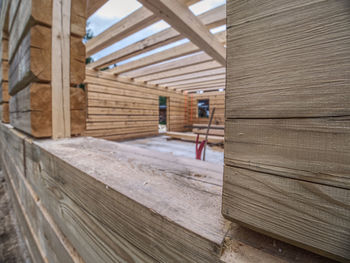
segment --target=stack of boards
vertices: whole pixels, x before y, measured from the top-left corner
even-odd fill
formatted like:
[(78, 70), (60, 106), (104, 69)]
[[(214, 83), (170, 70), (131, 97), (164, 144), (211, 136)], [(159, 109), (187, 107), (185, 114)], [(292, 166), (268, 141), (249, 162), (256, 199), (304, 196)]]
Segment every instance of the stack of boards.
[[(166, 135), (170, 137), (172, 139), (177, 139), (185, 141), (196, 142), (197, 138), (197, 135), (199, 135), (199, 142), (204, 141), (206, 137), (208, 126), (207, 124), (194, 124), (193, 126), (192, 133), (176, 132), (167, 132)], [(213, 144), (223, 144), (224, 142), (224, 125), (212, 125), (210, 129), (209, 128), (208, 139), (208, 143)]]

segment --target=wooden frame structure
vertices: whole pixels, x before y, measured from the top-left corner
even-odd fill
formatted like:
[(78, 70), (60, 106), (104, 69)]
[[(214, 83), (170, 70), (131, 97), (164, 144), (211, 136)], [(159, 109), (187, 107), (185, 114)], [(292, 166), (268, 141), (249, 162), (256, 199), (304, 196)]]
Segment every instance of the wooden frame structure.
[[(187, 93), (197, 92), (199, 88), (205, 92), (226, 88), (222, 84), (225, 78), (226, 58), (226, 31), (212, 34), (209, 30), (226, 24), (226, 5), (221, 5), (196, 16), (187, 8), (199, 0), (181, 0), (177, 1), (167, 0), (152, 1), (140, 0), (143, 6), (87, 42), (86, 47), (86, 57), (90, 56), (126, 37), (131, 35), (162, 19), (168, 23), (171, 27), (125, 47), (99, 59), (92, 63), (87, 65), (88, 69), (98, 70), (116, 64), (118, 65), (105, 71), (118, 77), (123, 77), (135, 82)], [(191, 42), (186, 43), (146, 56), (134, 61), (127, 62), (129, 59), (186, 38)], [(89, 15), (106, 1), (90, 1), (87, 6)]]

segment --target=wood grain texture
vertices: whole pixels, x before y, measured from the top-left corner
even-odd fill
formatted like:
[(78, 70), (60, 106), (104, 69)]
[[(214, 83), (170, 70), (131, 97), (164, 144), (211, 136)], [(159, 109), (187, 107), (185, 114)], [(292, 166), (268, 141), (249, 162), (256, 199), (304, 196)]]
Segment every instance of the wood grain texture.
[(29, 0), (27, 1), (15, 1), (10, 5), (18, 5), (11, 7), (14, 11), (10, 13), (10, 21), (14, 21), (13, 22), (10, 32), (9, 57), (10, 61), (11, 61), (22, 39), (30, 27), (38, 23), (46, 26), (50, 26), (52, 22), (52, 0)]
[[(230, 26), (228, 30), (228, 40), (233, 47), (228, 51), (227, 79), (228, 85), (227, 112), (227, 118), (274, 118), (297, 117), (325, 117), (350, 115), (349, 85), (350, 55), (350, 2), (345, 0), (338, 0), (334, 1), (319, 1), (319, 3), (295, 9), (285, 10), (272, 16), (268, 16), (250, 22), (235, 26)], [(236, 1), (232, 1), (230, 10), (234, 10), (242, 6)], [(236, 18), (232, 15), (227, 19), (233, 24)], [(270, 4), (264, 3), (264, 10), (268, 10)], [(278, 1), (279, 5), (288, 1)], [(292, 5), (297, 4), (294, 0)]]
[(260, 230), (267, 231), (279, 238), (334, 258), (343, 262), (348, 262), (350, 255), (350, 205), (350, 190), (326, 186), (272, 175), (253, 171), (226, 166), (225, 171), (223, 193), (223, 214), (227, 217), (251, 226)]
[(4, 123), (10, 123), (9, 107), (9, 103), (8, 102), (4, 102), (0, 104), (0, 109), (1, 107), (0, 113), (1, 121)]
[(52, 27), (52, 45), (51, 68), (52, 107), (52, 137), (55, 139), (66, 138), (71, 136), (70, 109), (70, 73), (72, 69), (70, 67), (71, 45), (70, 41), (71, 7), (71, 0), (53, 0), (53, 7), (52, 12), (53, 16)]
[[(303, 263), (334, 263), (329, 260), (230, 223), (220, 216), (220, 208), (222, 177), (222, 167), (199, 161), (180, 158), (165, 154), (91, 138), (64, 139), (59, 141), (47, 140), (34, 141), (7, 125), (0, 124), (0, 160), (13, 189), (11, 191), (13, 204), (20, 208), (19, 220), (30, 251), (35, 262), (85, 262), (191, 262), (254, 263), (263, 262), (284, 263), (297, 261)], [(163, 198), (166, 193), (170, 198)]]
[(236, 220), (254, 229), (343, 262), (350, 261), (349, 233), (349, 158), (350, 104), (348, 87), (350, 83), (349, 71), (350, 43), (350, 2), (345, 0), (327, 1), (319, 0), (297, 1), (251, 1), (229, 1), (228, 6), (228, 63), (227, 67), (225, 145), (225, 164), (223, 202), (223, 214), (232, 220)]
[(333, 118), (295, 119), (246, 119), (228, 120), (226, 123), (226, 131), (230, 134), (226, 139), (225, 151), (226, 164), (291, 178), (343, 188), (350, 189), (350, 139), (350, 117)]
[(48, 82), (51, 80), (51, 32), (50, 28), (39, 26), (34, 26), (29, 30), (20, 44), (17, 51), (12, 60), (10, 66), (9, 94), (13, 95), (28, 85), (28, 83), (35, 81)]
[[(52, 136), (52, 99), (52, 93), (51, 86), (47, 84), (33, 83), (18, 93), (10, 99), (10, 108), (11, 124), (18, 129), (38, 138), (47, 137)], [(71, 133), (74, 135), (82, 134), (85, 129), (86, 115), (86, 108), (85, 94), (83, 90), (78, 88), (71, 88), (70, 93), (71, 129)]]

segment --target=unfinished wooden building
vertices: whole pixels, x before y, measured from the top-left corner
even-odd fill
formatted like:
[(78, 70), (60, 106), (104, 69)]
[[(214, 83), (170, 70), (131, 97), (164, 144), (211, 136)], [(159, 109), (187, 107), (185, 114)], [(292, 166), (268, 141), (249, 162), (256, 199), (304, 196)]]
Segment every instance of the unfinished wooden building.
[[(142, 6), (85, 43), (87, 19), (108, 1), (102, 0), (2, 0), (0, 22), (1, 59), (0, 76), (0, 153), (1, 167), (23, 241), (33, 262), (225, 262), (229, 263), (288, 262), (350, 262), (350, 0), (300, 0), (244, 1), (232, 0), (195, 16), (189, 8), (201, 0), (137, 0)], [(190, 130), (202, 135), (210, 120), (206, 114), (215, 107), (213, 127), (225, 127), (225, 131), (212, 129), (213, 141), (218, 135), (225, 142), (224, 163), (211, 163), (129, 145), (123, 141), (159, 135), (159, 97), (165, 97), (167, 106), (166, 124), (169, 135), (193, 137)], [(171, 26), (86, 65), (86, 58), (162, 20)], [(184, 39), (182, 44), (163, 50), (158, 49)], [(212, 29), (225, 25), (227, 30), (213, 33)], [(204, 105), (200, 114), (199, 105)]]

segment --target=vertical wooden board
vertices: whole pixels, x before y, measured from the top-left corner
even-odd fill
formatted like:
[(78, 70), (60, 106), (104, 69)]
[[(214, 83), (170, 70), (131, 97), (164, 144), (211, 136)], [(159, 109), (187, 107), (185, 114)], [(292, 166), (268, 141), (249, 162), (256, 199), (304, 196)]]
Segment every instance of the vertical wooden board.
[(2, 58), (3, 60), (7, 60), (8, 62), (8, 40), (4, 38), (3, 37), (0, 46), (1, 44), (1, 50)]
[[(350, 115), (349, 87), (350, 83), (350, 48), (350, 2), (346, 0), (336, 0), (334, 1), (321, 1), (315, 4), (289, 10), (235, 26), (229, 26), (228, 33), (228, 43), (227, 86), (226, 91), (227, 97), (226, 118), (266, 118), (340, 116)], [(241, 2), (230, 3), (231, 9), (240, 8)], [(270, 4), (266, 2), (261, 4), (267, 8)], [(242, 5), (248, 9), (247, 0)], [(275, 1), (276, 5), (287, 1)]]
[(8, 81), (9, 75), (9, 65), (8, 61), (4, 60), (3, 60), (1, 64), (2, 64), (1, 71), (2, 69), (2, 73), (1, 77), (2, 75), (1, 81)]
[(10, 65), (9, 88), (9, 93), (13, 95), (25, 87), (31, 82), (36, 81), (49, 82), (51, 79), (51, 31), (49, 28), (37, 25), (31, 28), (27, 33), (25, 37), (22, 41)]
[(223, 199), (223, 215), (232, 220), (242, 223), (260, 231), (271, 234), (281, 239), (347, 263), (350, 259), (349, 241), (350, 237), (350, 190), (333, 187), (296, 180), (253, 171), (226, 166), (224, 176)]
[(9, 102), (10, 97), (8, 91), (8, 82), (4, 82), (4, 81), (1, 83), (0, 102)]
[(2, 107), (1, 114), (1, 118), (3, 123), (10, 123), (9, 105), (9, 103), (7, 102), (5, 102), (0, 105), (1, 109)]
[(71, 0), (53, 0), (53, 7), (52, 12), (53, 16), (52, 27), (52, 50), (56, 52), (52, 52), (51, 68), (52, 72), (51, 76), (52, 94), (52, 135), (54, 139), (65, 138), (71, 136), (70, 109), (70, 38), (71, 4)]

